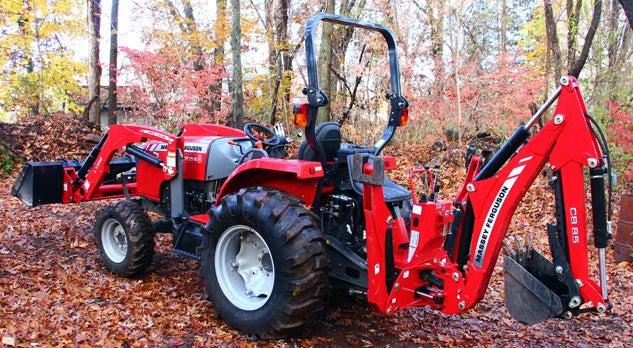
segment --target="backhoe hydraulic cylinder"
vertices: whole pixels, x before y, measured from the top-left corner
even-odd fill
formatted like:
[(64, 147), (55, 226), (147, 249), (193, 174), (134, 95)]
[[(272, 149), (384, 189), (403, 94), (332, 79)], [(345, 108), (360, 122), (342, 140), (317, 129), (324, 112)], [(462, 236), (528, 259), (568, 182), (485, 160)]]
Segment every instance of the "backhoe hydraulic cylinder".
[(522, 124), (513, 134), (510, 138), (482, 169), (475, 179), (475, 181), (486, 179), (494, 176), (497, 172), (508, 160), (524, 143), (529, 136), (531, 132)]
[(602, 290), (602, 298), (608, 300), (607, 288), (606, 255), (606, 248), (611, 237), (607, 220), (604, 176), (607, 171), (605, 167), (601, 166), (596, 168), (590, 169), (590, 179), (592, 206), (592, 213), (594, 233), (594, 246), (599, 249), (600, 286)]
[(592, 204), (592, 211), (594, 234), (594, 246), (597, 248), (606, 248), (608, 245), (611, 237), (608, 229), (606, 217), (607, 216), (606, 209), (605, 187), (604, 180), (604, 175), (607, 170), (603, 167), (597, 167), (599, 168), (590, 169), (590, 180)]

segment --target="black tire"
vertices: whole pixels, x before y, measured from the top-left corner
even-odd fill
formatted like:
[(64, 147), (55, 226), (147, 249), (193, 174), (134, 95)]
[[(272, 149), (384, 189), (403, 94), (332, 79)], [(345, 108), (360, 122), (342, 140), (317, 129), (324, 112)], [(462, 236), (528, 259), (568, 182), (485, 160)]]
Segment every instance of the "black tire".
[(150, 219), (137, 203), (127, 200), (124, 200), (107, 205), (99, 210), (95, 226), (95, 237), (98, 250), (108, 270), (123, 277), (133, 277), (142, 273), (148, 268), (152, 261), (154, 253), (154, 234)]
[(295, 334), (312, 322), (313, 318), (324, 309), (329, 291), (328, 277), (329, 267), (324, 238), (318, 227), (318, 217), (304, 207), (298, 199), (284, 192), (274, 189), (258, 187), (245, 189), (223, 198), (220, 205), (209, 210), (210, 220), (205, 230), (211, 234), (209, 246), (202, 251), (200, 272), (204, 280), (209, 299), (213, 302), (216, 317), (223, 319), (228, 325), (244, 333), (257, 335), (261, 338), (277, 338)]

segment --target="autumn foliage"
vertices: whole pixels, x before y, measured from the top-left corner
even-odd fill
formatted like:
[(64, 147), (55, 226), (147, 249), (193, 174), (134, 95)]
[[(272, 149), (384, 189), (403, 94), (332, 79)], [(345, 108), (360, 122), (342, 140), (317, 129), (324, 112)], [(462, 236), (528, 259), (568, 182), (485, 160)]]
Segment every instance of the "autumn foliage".
[(201, 122), (213, 123), (222, 122), (226, 117), (225, 113), (213, 109), (213, 104), (220, 102), (222, 94), (221, 89), (222, 79), (228, 76), (220, 67), (207, 64), (200, 64), (202, 57), (194, 57), (186, 58), (187, 54), (177, 47), (171, 46), (165, 46), (155, 52), (146, 50), (139, 50), (121, 47), (121, 51), (129, 57), (131, 64), (119, 73), (127, 75), (130, 82), (129, 91), (125, 94), (119, 96), (119, 100), (136, 109), (139, 114), (152, 116), (155, 123), (166, 126), (186, 122)]
[[(462, 79), (456, 83), (450, 75), (444, 76), (441, 84), (436, 83), (441, 89), (435, 89), (430, 84), (424, 89), (414, 88), (415, 80), (403, 79), (403, 90), (411, 105), (412, 128), (422, 134), (424, 140), (449, 140), (451, 131), (460, 130), (466, 139), (473, 138), (477, 133), (487, 132), (499, 137), (509, 136), (520, 125), (531, 117), (531, 108), (540, 105), (543, 92), (545, 88), (545, 79), (526, 62), (518, 62), (521, 56), (518, 52), (509, 52), (499, 56), (489, 69), (482, 70), (479, 61), (470, 62), (461, 68)], [(458, 104), (460, 104), (463, 117), (458, 119)], [(460, 101), (457, 96), (457, 88), (460, 88)]]
[(608, 134), (613, 146), (615, 153), (615, 165), (623, 175), (623, 184), (630, 190), (633, 186), (633, 115), (624, 107), (618, 103), (608, 102), (606, 104), (609, 114), (611, 125), (608, 129)]

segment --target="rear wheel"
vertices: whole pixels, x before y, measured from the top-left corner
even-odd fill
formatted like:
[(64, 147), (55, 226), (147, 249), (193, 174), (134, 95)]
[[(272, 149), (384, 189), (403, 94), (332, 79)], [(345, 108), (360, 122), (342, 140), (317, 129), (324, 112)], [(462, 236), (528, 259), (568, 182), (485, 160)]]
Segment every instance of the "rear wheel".
[(152, 262), (154, 251), (154, 235), (150, 219), (136, 202), (124, 200), (106, 206), (100, 209), (95, 225), (95, 236), (97, 247), (107, 269), (120, 276), (129, 277), (135, 276), (146, 270)]
[(212, 235), (208, 248), (204, 249), (201, 256), (201, 275), (204, 279), (208, 295), (214, 304), (215, 313), (232, 327), (249, 334), (255, 334), (263, 338), (282, 337), (304, 328), (323, 309), (329, 289), (328, 280), (329, 262), (326, 255), (324, 240), (318, 226), (317, 216), (305, 208), (295, 197), (277, 190), (262, 187), (244, 189), (237, 193), (223, 198), (221, 204), (209, 211), (210, 219), (207, 229)]

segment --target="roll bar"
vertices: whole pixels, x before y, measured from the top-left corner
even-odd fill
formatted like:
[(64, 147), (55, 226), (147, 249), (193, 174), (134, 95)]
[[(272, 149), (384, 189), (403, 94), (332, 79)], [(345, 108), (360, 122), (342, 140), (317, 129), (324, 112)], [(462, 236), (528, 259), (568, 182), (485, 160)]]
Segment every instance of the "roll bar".
[(349, 26), (379, 32), (387, 42), (389, 62), (391, 93), (386, 95), (390, 102), (390, 112), (388, 125), (381, 138), (373, 147), (373, 153), (377, 156), (395, 133), (395, 129), (400, 125), (400, 120), (403, 110), (408, 107), (408, 101), (401, 95), (400, 74), (396, 49), (396, 39), (391, 30), (385, 26), (327, 13), (322, 13), (313, 17), (307, 22), (305, 32), (305, 41), (306, 59), (308, 74), (308, 85), (303, 91), (308, 98), (308, 123), (305, 129), (305, 133), (308, 144), (321, 162), (325, 165), (325, 155), (323, 150), (316, 141), (315, 131), (318, 108), (328, 104), (328, 97), (320, 88), (317, 61), (317, 53), (314, 44), (314, 38), (317, 25), (322, 21)]

